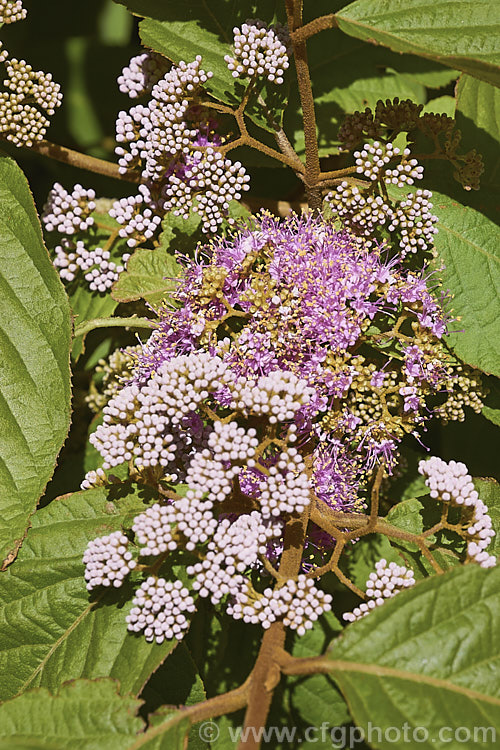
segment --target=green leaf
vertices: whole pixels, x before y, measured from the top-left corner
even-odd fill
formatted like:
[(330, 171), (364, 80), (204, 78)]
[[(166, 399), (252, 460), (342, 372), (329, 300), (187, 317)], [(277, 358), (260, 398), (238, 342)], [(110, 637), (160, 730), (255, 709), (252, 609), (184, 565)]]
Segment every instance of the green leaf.
[(23, 538), (31, 516), (46, 484), (53, 472), (57, 455), (68, 432), (70, 408), (70, 384), (69, 355), (71, 332), (69, 304), (61, 283), (44, 246), (39, 222), (27, 181), (16, 163), (9, 158), (0, 155), (0, 511), (0, 562), (9, 556), (14, 556)]
[(181, 267), (174, 257), (174, 251), (187, 252), (192, 252), (197, 244), (202, 238), (200, 217), (196, 212), (192, 211), (187, 219), (168, 212), (162, 222), (162, 231), (159, 238), (159, 245), (152, 250), (139, 248), (128, 261), (127, 270), (121, 274), (112, 291), (113, 298), (123, 303), (143, 298), (153, 306), (161, 304), (176, 287), (175, 279), (181, 271)]
[(182, 711), (180, 712), (170, 712), (160, 724), (154, 726), (150, 726), (146, 732), (138, 737), (130, 746), (126, 746), (125, 750), (185, 750), (185, 739), (189, 729), (190, 723)]
[(154, 306), (162, 303), (176, 287), (175, 279), (179, 274), (181, 268), (169, 250), (167, 246), (161, 245), (151, 250), (140, 248), (129, 259), (126, 271), (121, 274), (112, 291), (113, 298), (120, 302), (128, 302), (142, 298)]
[(422, 113), (444, 114), (452, 118), (455, 116), (456, 102), (455, 98), (451, 96), (446, 95), (444, 96), (438, 97), (431, 100), (422, 108)]
[(487, 550), (489, 554), (499, 557), (500, 553), (500, 485), (494, 479), (486, 478), (488, 479), (474, 478), (474, 485), (480, 496), (481, 500), (485, 503), (488, 508), (488, 513), (492, 520), (492, 526), (496, 533)]
[[(325, 44), (325, 36), (319, 35), (308, 42), (308, 54), (314, 94), (319, 136), (320, 155), (325, 156), (335, 151), (334, 146), (338, 144), (337, 132), (346, 114), (369, 107), (375, 107), (377, 100), (398, 97), (402, 100), (409, 98), (422, 104), (427, 100), (424, 85), (414, 77), (405, 73), (407, 69), (411, 70), (413, 61), (420, 62), (417, 58), (392, 54), (346, 36), (336, 29), (328, 32), (329, 45)], [(292, 89), (285, 117), (287, 134), (294, 133), (294, 146), (301, 155), (305, 150), (300, 100), (296, 89)], [(391, 66), (392, 70), (387, 72), (387, 66)]]
[(492, 221), (474, 209), (461, 205), (444, 195), (435, 192), (433, 197), (434, 211), (439, 218), (439, 231), (435, 239), (435, 245), (438, 252), (437, 267), (442, 260), (446, 268), (442, 271), (443, 287), (454, 295), (450, 306), (453, 314), (459, 320), (449, 325), (455, 332), (449, 334), (447, 340), (456, 353), (464, 362), (485, 372), (500, 375), (500, 335), (498, 327), (500, 316), (500, 300), (497, 292), (500, 287), (500, 228)]
[(438, 61), (443, 64), (463, 71), (495, 85), (500, 85), (500, 38), (498, 31), (500, 20), (500, 5), (489, 0), (435, 0), (432, 4), (426, 0), (357, 0), (338, 12), (336, 16), (340, 29), (351, 36), (386, 46), (396, 52), (408, 52)]
[[(472, 564), (442, 575), (424, 580), (411, 589), (399, 594), (361, 620), (347, 627), (341, 639), (336, 640), (327, 656), (331, 661), (331, 674), (344, 694), (355, 722), (367, 733), (370, 725), (381, 729), (381, 740), (374, 731), (368, 744), (376, 748), (407, 748), (402, 731), (407, 721), (410, 740), (414, 729), (420, 727), (428, 730), (428, 740), (417, 744), (426, 750), (464, 747), (452, 736), (455, 728), (493, 727), (497, 733), (500, 729), (500, 599), (500, 569), (484, 570)], [(443, 725), (453, 728), (444, 740), (438, 734)], [(390, 728), (400, 728), (399, 740)]]
[(69, 679), (109, 676), (119, 679), (122, 691), (138, 693), (148, 678), (177, 643), (148, 644), (144, 638), (128, 633), (124, 619), (134, 588), (127, 584), (113, 591), (97, 591), (90, 595), (85, 586), (82, 556), (88, 541), (120, 528), (145, 509), (144, 502), (152, 499), (150, 491), (145, 488), (129, 486), (129, 494), (125, 495), (127, 485), (78, 492), (56, 500), (35, 515), (31, 529), (16, 561), (0, 579), (0, 699), (9, 698), (29, 688), (43, 686), (53, 690)]
[[(495, 211), (498, 211), (498, 198), (500, 194), (500, 90), (492, 85), (478, 80), (470, 76), (462, 75), (459, 79), (456, 92), (457, 104), (457, 127), (461, 129), (463, 146), (470, 149), (475, 148), (482, 155), (485, 169), (481, 177), (481, 190), (477, 193), (478, 209), (481, 203), (489, 197), (493, 198)], [(491, 196), (492, 191), (495, 195)]]
[(424, 507), (420, 501), (415, 498), (411, 498), (403, 501), (391, 508), (386, 517), (387, 522), (398, 528), (414, 534), (420, 534), (423, 530), (423, 526), (422, 511)]
[[(142, 692), (141, 696), (146, 702), (149, 726), (155, 726), (162, 723), (165, 719), (166, 709), (172, 714), (172, 706), (189, 706), (205, 701), (207, 697), (202, 680), (187, 647), (184, 643), (180, 643), (177, 647), (168, 657), (158, 670), (154, 673)], [(192, 727), (189, 734), (189, 750), (206, 750), (207, 744), (202, 741), (197, 727)], [(162, 707), (151, 715), (151, 711), (160, 705)]]
[(141, 693), (141, 698), (145, 699), (148, 712), (153, 711), (164, 705), (174, 706), (191, 705), (206, 699), (205, 689), (197, 668), (187, 646), (181, 642), (178, 646), (151, 677)]
[(130, 697), (121, 697), (117, 692), (117, 683), (112, 680), (105, 679), (96, 681), (80, 680), (63, 686), (57, 695), (52, 695), (44, 688), (33, 690), (0, 705), (0, 747), (6, 750), (22, 746), (48, 750), (76, 750), (123, 750), (133, 744), (137, 734), (143, 730), (143, 721), (135, 715), (140, 707), (141, 702)]

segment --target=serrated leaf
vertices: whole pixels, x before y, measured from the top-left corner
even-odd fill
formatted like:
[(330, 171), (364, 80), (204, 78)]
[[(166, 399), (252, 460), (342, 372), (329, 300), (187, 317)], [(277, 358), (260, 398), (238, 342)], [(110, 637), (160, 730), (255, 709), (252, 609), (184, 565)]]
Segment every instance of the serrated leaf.
[(500, 21), (500, 5), (487, 0), (435, 0), (432, 4), (426, 0), (357, 0), (336, 13), (337, 21), (341, 30), (349, 35), (388, 47), (397, 52), (408, 52), (435, 60), (498, 86), (500, 82), (500, 37), (497, 32)]
[(0, 699), (7, 699), (26, 689), (41, 686), (54, 690), (65, 680), (109, 676), (119, 679), (122, 691), (138, 693), (148, 678), (177, 643), (148, 644), (144, 638), (128, 633), (124, 619), (133, 590), (131, 584), (112, 591), (97, 591), (90, 596), (85, 586), (82, 556), (88, 541), (117, 529), (145, 509), (144, 500), (151, 500), (151, 493), (145, 488), (129, 486), (129, 494), (125, 495), (127, 485), (78, 492), (56, 500), (35, 515), (31, 529), (16, 562), (0, 579)]
[(200, 215), (192, 211), (187, 219), (171, 213), (166, 214), (162, 222), (162, 231), (159, 238), (159, 245), (151, 250), (139, 248), (128, 261), (127, 270), (121, 274), (112, 291), (113, 297), (121, 302), (127, 302), (143, 298), (153, 306), (161, 304), (176, 287), (175, 278), (179, 275), (181, 268), (174, 255), (175, 251), (186, 252), (192, 252), (202, 237)]
[(452, 118), (455, 116), (456, 104), (456, 98), (446, 95), (444, 96), (438, 97), (431, 100), (423, 107), (422, 114), (428, 113), (439, 114), (444, 114)]
[(0, 511), (0, 563), (10, 555), (15, 555), (43, 489), (53, 472), (57, 455), (68, 432), (70, 408), (70, 381), (69, 358), (71, 332), (70, 313), (67, 297), (42, 241), (41, 229), (27, 181), (16, 163), (9, 158), (0, 155)]
[(433, 201), (435, 214), (439, 217), (438, 232), (435, 238), (435, 245), (438, 252), (437, 267), (441, 260), (445, 266), (442, 276), (444, 289), (452, 291), (453, 297), (450, 305), (453, 316), (459, 319), (449, 325), (455, 332), (449, 334), (447, 340), (461, 360), (487, 373), (500, 375), (500, 335), (498, 324), (500, 317), (500, 301), (498, 293), (500, 286), (500, 228), (491, 220), (474, 209), (457, 203), (446, 196), (434, 192)]
[(112, 680), (105, 679), (96, 681), (80, 680), (63, 686), (56, 696), (44, 688), (33, 690), (0, 705), (0, 748), (5, 750), (16, 747), (22, 742), (23, 746), (46, 750), (105, 750), (123, 750), (133, 744), (137, 735), (144, 727), (143, 721), (135, 715), (142, 702), (130, 697), (122, 697), (117, 693), (118, 684)]
[(138, 737), (132, 745), (128, 746), (123, 750), (185, 750), (186, 745), (185, 741), (190, 725), (189, 719), (185, 717), (182, 712), (173, 712), (162, 722), (156, 726), (150, 726), (146, 732)]
[[(202, 65), (205, 70), (213, 72), (213, 76), (204, 86), (216, 99), (231, 105), (239, 104), (245, 88), (245, 83), (234, 79), (224, 60), (224, 55), (231, 54), (233, 37), (232, 29), (249, 18), (258, 17), (269, 22), (275, 17), (277, 8), (282, 12), (281, 5), (277, 0), (268, 0), (259, 4), (252, 0), (241, 0), (237, 4), (223, 0), (211, 0), (209, 4), (203, 0), (191, 0), (187, 3), (180, 3), (175, 0), (118, 0), (135, 14), (145, 17), (139, 27), (141, 39), (144, 45), (162, 54), (175, 63), (184, 60), (189, 63), (198, 55), (202, 55)], [(263, 114), (251, 101), (246, 113), (262, 127), (272, 130)], [(281, 95), (281, 110), (285, 103), (285, 93), (270, 91), (274, 100)], [(279, 102), (273, 101), (273, 113), (276, 119), (280, 119)]]
[(471, 564), (441, 576), (434, 576), (399, 594), (361, 620), (347, 627), (342, 638), (334, 642), (327, 656), (332, 662), (330, 671), (347, 701), (355, 723), (367, 732), (370, 724), (381, 729), (381, 740), (372, 732), (370, 745), (376, 748), (408, 748), (401, 730), (399, 739), (387, 729), (409, 725), (409, 737), (416, 727), (426, 727), (429, 739), (417, 743), (426, 750), (463, 747), (451, 733), (444, 739), (438, 734), (442, 727), (493, 727), (497, 734), (500, 728), (500, 569), (485, 570)]

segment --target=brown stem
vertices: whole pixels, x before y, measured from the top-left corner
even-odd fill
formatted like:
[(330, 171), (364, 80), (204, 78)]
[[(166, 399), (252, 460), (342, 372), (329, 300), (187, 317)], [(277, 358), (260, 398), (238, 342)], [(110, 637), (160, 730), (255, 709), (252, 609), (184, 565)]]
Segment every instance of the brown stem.
[[(264, 635), (255, 665), (248, 679), (249, 684), (248, 701), (244, 724), (243, 736), (247, 736), (246, 740), (239, 743), (238, 750), (258, 750), (260, 743), (258, 739), (259, 729), (265, 727), (272, 700), (273, 692), (280, 679), (280, 670), (277, 660), (277, 655), (283, 650), (285, 638), (285, 629), (282, 622), (274, 622)], [(300, 569), (309, 516), (309, 508), (305, 508), (299, 519), (291, 519), (286, 525), (284, 535), (284, 548), (279, 567), (279, 575), (282, 580), (296, 577)]]
[(296, 164), (294, 168), (299, 174), (304, 174), (304, 165), (290, 142), (284, 130), (275, 120), (272, 113), (268, 108), (262, 96), (259, 93), (258, 102), (264, 112), (269, 123), (273, 129), (276, 142), (282, 154), (283, 154)]
[(307, 24), (293, 31), (291, 35), (293, 40), (299, 42), (304, 42), (311, 37), (324, 30), (331, 28), (337, 28), (338, 25), (335, 14), (328, 14), (314, 19)]
[(256, 750), (260, 747), (259, 730), (265, 726), (271, 703), (274, 689), (278, 683), (281, 675), (279, 667), (276, 661), (276, 654), (283, 650), (285, 639), (285, 629), (282, 622), (274, 622), (264, 634), (257, 659), (248, 680), (249, 684), (247, 708), (242, 735), (247, 739), (241, 739), (237, 749)]
[(241, 146), (248, 146), (288, 166), (298, 172), (304, 173), (305, 169), (300, 161), (300, 169), (295, 161), (285, 154), (262, 143), (248, 134), (242, 115), (237, 118), (241, 134), (238, 138), (223, 145), (218, 149), (223, 155)]
[(65, 163), (69, 165), (115, 179), (135, 183), (141, 182), (141, 176), (139, 172), (129, 171), (123, 174), (119, 172), (118, 165), (107, 161), (90, 156), (66, 147), (43, 140), (34, 143), (30, 148), (30, 150), (58, 161)]
[(430, 563), (436, 573), (440, 574), (444, 571), (434, 558), (425, 541), (423, 534), (418, 535), (393, 526), (384, 519), (379, 517), (370, 524), (370, 518), (363, 514), (350, 514), (337, 511), (333, 511), (318, 501), (313, 506), (311, 512), (311, 521), (328, 533), (333, 536), (341, 528), (349, 528), (353, 530), (345, 535), (346, 540), (360, 537), (370, 533), (380, 533), (390, 538), (399, 539), (415, 544)]
[[(322, 195), (318, 185), (320, 173), (320, 165), (318, 149), (316, 119), (314, 101), (305, 41), (295, 41), (293, 33), (291, 36), (300, 98), (302, 107), (306, 162), (305, 173), (306, 192), (310, 208), (316, 211), (320, 210), (322, 206)], [(288, 24), (290, 31), (294, 32), (302, 26), (302, 0), (287, 0), (286, 4)]]
[(367, 527), (371, 532), (376, 525), (378, 519), (379, 503), (380, 487), (384, 476), (385, 464), (382, 462), (378, 469), (371, 492), (371, 505), (369, 518)]
[[(346, 176), (349, 176), (356, 173), (357, 166), (351, 166), (342, 169), (330, 171), (322, 172), (320, 174), (319, 179), (322, 183), (333, 180), (338, 180)], [(370, 183), (363, 181), (363, 185), (369, 186)]]

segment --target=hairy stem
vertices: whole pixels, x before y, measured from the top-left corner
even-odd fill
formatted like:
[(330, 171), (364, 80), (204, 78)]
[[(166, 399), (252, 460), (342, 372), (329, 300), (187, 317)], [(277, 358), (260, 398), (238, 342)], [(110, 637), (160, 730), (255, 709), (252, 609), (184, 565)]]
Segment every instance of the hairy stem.
[(133, 171), (128, 171), (122, 174), (120, 172), (117, 164), (93, 157), (66, 147), (43, 140), (33, 143), (30, 150), (53, 159), (75, 167), (118, 180), (135, 183), (139, 183), (141, 180), (141, 174)]
[[(291, 35), (300, 99), (302, 108), (306, 158), (305, 177), (306, 192), (310, 208), (317, 211), (321, 209), (322, 203), (321, 190), (317, 187), (320, 175), (320, 166), (317, 137), (316, 119), (313, 95), (305, 41), (297, 41), (293, 33)], [(287, 0), (286, 5), (289, 30), (294, 32), (302, 26), (302, 0)]]
[(311, 37), (324, 30), (331, 28), (337, 28), (338, 26), (337, 20), (335, 14), (331, 13), (317, 18), (297, 29), (292, 34), (292, 40), (299, 42), (304, 42)]

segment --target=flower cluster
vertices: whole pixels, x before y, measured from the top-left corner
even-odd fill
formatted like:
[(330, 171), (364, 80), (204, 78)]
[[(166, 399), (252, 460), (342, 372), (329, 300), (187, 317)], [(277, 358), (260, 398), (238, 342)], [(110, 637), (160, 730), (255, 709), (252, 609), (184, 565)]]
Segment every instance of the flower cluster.
[(466, 467), (462, 462), (451, 461), (447, 463), (438, 457), (433, 457), (419, 463), (418, 471), (426, 478), (426, 484), (430, 490), (430, 496), (435, 499), (459, 507), (463, 509), (463, 521), (467, 529), (467, 556), (469, 560), (478, 564), (485, 569), (496, 565), (496, 558), (486, 551), (495, 534), (487, 507), (480, 498)]
[[(410, 271), (381, 247), (364, 248), (346, 232), (339, 232), (321, 218), (304, 217), (280, 221), (263, 214), (254, 226), (210, 247), (205, 258), (189, 263), (176, 295), (182, 306), (179, 310), (164, 309), (159, 330), (154, 333), (139, 362), (146, 375), (177, 354), (202, 348), (217, 350), (235, 376), (252, 381), (259, 373), (273, 379), (278, 370), (288, 370), (301, 380), (300, 389), (315, 388), (316, 395), (309, 398), (307, 406), (294, 407), (296, 426), (315, 436), (315, 441), (322, 444), (322, 486), (329, 484), (324, 473), (328, 465), (332, 482), (350, 466), (359, 479), (350, 485), (356, 488), (365, 473), (381, 458), (391, 465), (398, 442), (429, 416), (426, 397), (438, 391), (449, 377), (445, 350), (441, 349), (433, 357), (431, 345), (421, 349), (417, 344), (428, 335), (435, 348), (446, 328), (445, 315), (428, 287), (425, 271)], [(365, 341), (373, 347), (392, 338), (400, 361), (380, 350), (373, 362), (360, 354), (353, 356), (350, 351)], [(255, 407), (256, 392), (251, 385), (245, 398), (234, 401), (239, 406), (249, 397)], [(275, 414), (277, 421), (293, 417), (287, 408)], [(406, 341), (413, 336), (417, 350), (409, 350)], [(393, 334), (394, 320), (400, 320)]]
[[(3, 81), (3, 85), (7, 90), (0, 93), (0, 136), (18, 147), (23, 146), (31, 147), (37, 141), (42, 140), (50, 123), (49, 117), (53, 115), (62, 102), (62, 95), (60, 91), (60, 85), (53, 81), (51, 74), (40, 71), (35, 71), (26, 61), (8, 57), (8, 53), (4, 49), (0, 54), (0, 61), (5, 62), (7, 76)], [(18, 20), (24, 16), (19, 16), (14, 19)]]
[(287, 45), (288, 41), (288, 34), (284, 27), (279, 26), (268, 28), (261, 20), (249, 20), (240, 27), (235, 27), (233, 31), (234, 37), (234, 56), (226, 55), (224, 59), (234, 78), (245, 78), (264, 77), (270, 82), (278, 85), (283, 83), (283, 75), (289, 66)]
[[(389, 472), (396, 463), (399, 442), (408, 434), (417, 434), (448, 393), (453, 367), (441, 339), (446, 330), (446, 316), (431, 289), (426, 269), (408, 268), (399, 256), (378, 245), (365, 245), (346, 231), (340, 232), (318, 215), (278, 220), (264, 213), (240, 230), (199, 250), (194, 259), (178, 256), (184, 268), (173, 296), (177, 304), (159, 309), (159, 325), (129, 364), (127, 382), (104, 404), (103, 421), (89, 439), (103, 457), (102, 471), (127, 463), (135, 477), (164, 488), (156, 503), (135, 518), (129, 532), (132, 557), (147, 577), (138, 592), (128, 622), (131, 629), (156, 640), (183, 636), (197, 596), (225, 607), (230, 616), (267, 627), (277, 620), (302, 635), (332, 602), (313, 582), (314, 571), (334, 548), (336, 540), (310, 522), (304, 540), (306, 554), (294, 578), (279, 578), (287, 521), (301, 517), (313, 501), (346, 512), (363, 508), (365, 489), (377, 464), (383, 463)], [(414, 581), (412, 572), (381, 560), (367, 585), (368, 600), (345, 619), (356, 619)], [(473, 543), (482, 548), (487, 525), (479, 505), (469, 526)], [(168, 561), (171, 554), (191, 556), (182, 583), (173, 581)], [(87, 479), (100, 483), (106, 475)]]
[[(137, 105), (119, 113), (116, 125), (117, 154), (119, 158), (119, 169), (123, 173), (131, 169), (140, 169), (143, 184), (139, 190), (139, 194), (116, 202), (110, 213), (122, 226), (120, 233), (132, 247), (153, 237), (165, 212), (172, 211), (177, 215), (186, 217), (192, 209), (200, 215), (204, 232), (215, 232), (226, 216), (230, 201), (241, 197), (242, 191), (248, 189), (248, 177), (240, 162), (233, 163), (219, 151), (222, 142), (216, 131), (217, 125), (201, 102), (203, 87), (214, 74), (201, 69), (201, 56), (190, 63), (181, 62), (166, 72), (162, 69), (163, 63), (156, 57), (140, 60), (135, 57), (119, 79), (120, 86), (137, 94), (150, 91), (150, 101), (145, 105)], [(140, 74), (141, 67), (147, 71)]]
[(393, 562), (389, 563), (384, 559), (380, 559), (375, 566), (375, 572), (371, 573), (366, 583), (366, 601), (361, 604), (351, 612), (343, 614), (343, 619), (349, 622), (353, 622), (360, 619), (365, 616), (376, 607), (381, 605), (389, 598), (391, 598), (401, 591), (414, 585), (415, 581), (413, 571), (408, 569)]
[[(144, 481), (185, 484), (188, 490), (180, 497), (174, 489), (133, 521), (135, 554), (145, 560), (158, 558), (153, 578), (173, 551), (195, 553), (200, 558), (186, 568), (189, 580), (182, 585), (217, 604), (224, 603), (231, 616), (268, 626), (278, 618), (301, 635), (331, 603), (307, 576), (336, 542), (311, 524), (305, 541), (308, 556), (296, 578), (272, 585), (284, 546), (283, 530), (287, 519), (298, 517), (310, 506), (311, 496), (337, 510), (359, 509), (364, 504), (363, 491), (377, 463), (394, 466), (399, 442), (408, 432), (416, 435), (431, 413), (430, 401), (450, 379), (450, 364), (440, 340), (446, 329), (446, 317), (429, 288), (425, 270), (410, 270), (382, 247), (364, 247), (347, 232), (339, 232), (321, 217), (307, 216), (278, 220), (263, 213), (252, 225), (200, 251), (195, 260), (179, 257), (186, 267), (174, 296), (180, 306), (160, 309), (160, 324), (137, 355), (127, 385), (114, 393), (103, 409), (103, 422), (89, 438), (103, 458), (103, 471), (126, 462)], [(158, 620), (148, 635), (163, 638), (161, 612), (173, 623), (182, 613), (171, 600), (171, 588), (159, 595), (159, 611), (148, 612), (154, 597), (144, 599), (131, 621), (137, 630)], [(372, 585), (374, 605), (413, 578), (404, 571), (379, 568), (380, 578), (387, 586)]]

